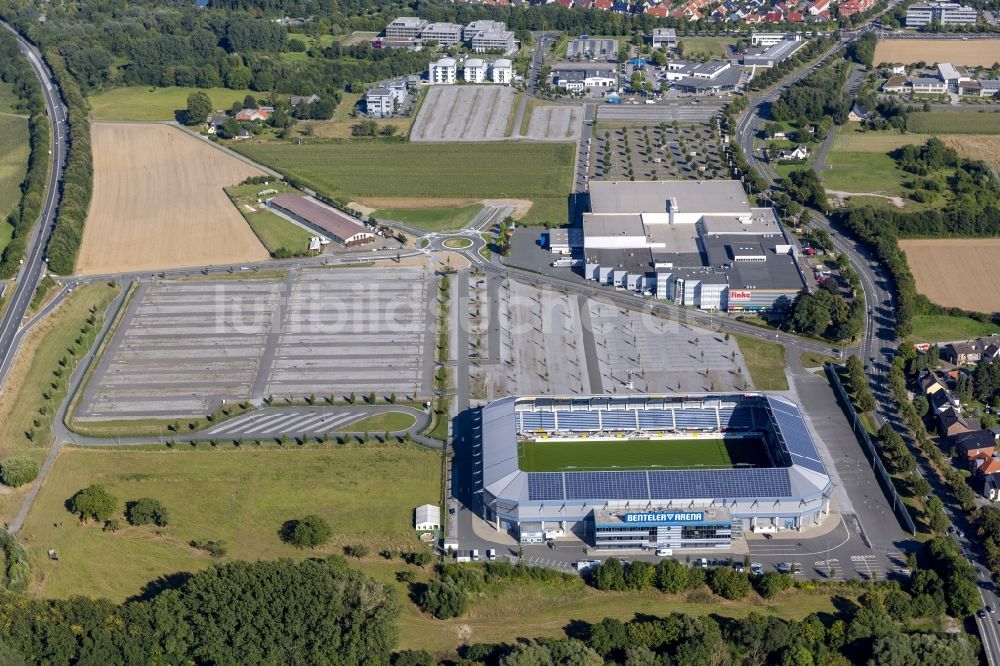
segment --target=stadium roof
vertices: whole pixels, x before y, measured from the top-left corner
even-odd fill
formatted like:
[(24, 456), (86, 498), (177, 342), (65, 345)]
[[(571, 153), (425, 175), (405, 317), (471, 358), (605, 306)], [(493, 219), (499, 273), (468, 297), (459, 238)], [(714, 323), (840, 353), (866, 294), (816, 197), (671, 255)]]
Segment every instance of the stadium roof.
[[(482, 409), (482, 442), (483, 488), (500, 501), (520, 503), (623, 500), (641, 502), (667, 502), (677, 500), (793, 499), (813, 497), (828, 491), (831, 485), (830, 478), (797, 406), (787, 399), (769, 394), (679, 394), (663, 396), (588, 396), (529, 398), (508, 397), (491, 403)], [(791, 464), (785, 467), (684, 470), (525, 472), (519, 469), (517, 440), (519, 411), (585, 411), (590, 408), (614, 409), (619, 412), (630, 409), (663, 408), (665, 403), (679, 409), (708, 401), (738, 403), (753, 398), (759, 399)]]

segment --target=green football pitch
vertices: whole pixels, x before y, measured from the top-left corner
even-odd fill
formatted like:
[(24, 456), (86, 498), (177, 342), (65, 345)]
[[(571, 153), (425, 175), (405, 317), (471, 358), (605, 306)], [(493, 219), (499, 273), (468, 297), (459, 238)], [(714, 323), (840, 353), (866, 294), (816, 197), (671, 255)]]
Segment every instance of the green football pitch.
[(622, 440), (536, 441), (523, 441), (518, 444), (519, 466), (522, 471), (535, 472), (660, 469), (723, 469), (741, 465), (768, 466), (762, 440), (747, 438), (694, 438), (674, 440)]

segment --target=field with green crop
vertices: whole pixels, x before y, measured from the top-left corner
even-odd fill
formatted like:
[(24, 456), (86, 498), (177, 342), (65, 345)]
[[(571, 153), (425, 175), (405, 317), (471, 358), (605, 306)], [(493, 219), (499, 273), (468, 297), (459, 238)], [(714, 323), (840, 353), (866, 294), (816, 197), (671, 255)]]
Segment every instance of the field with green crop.
[(228, 109), (237, 101), (242, 101), (247, 94), (255, 94), (247, 90), (232, 90), (224, 88), (209, 88), (205, 89), (181, 87), (157, 88), (146, 86), (130, 86), (109, 90), (89, 97), (94, 119), (102, 120), (171, 121), (176, 119), (176, 112), (186, 108), (188, 94), (199, 90), (207, 93), (216, 109)]
[(518, 443), (519, 468), (531, 472), (649, 469), (654, 468), (669, 469), (730, 468), (737, 464), (765, 465), (766, 461), (761, 441), (752, 439), (699, 437), (688, 439), (660, 440), (642, 439), (560, 441), (523, 441)]
[(385, 219), (399, 222), (429, 231), (448, 231), (460, 229), (474, 217), (482, 208), (478, 203), (473, 205), (448, 208), (412, 208), (400, 209), (386, 208), (376, 210), (373, 216), (377, 219)]
[[(63, 449), (29, 515), (22, 534), (31, 553), (37, 577), (36, 591), (47, 597), (67, 597), (78, 593), (119, 600), (139, 592), (144, 584), (164, 575), (207, 568), (213, 560), (188, 544), (192, 540), (222, 540), (230, 558), (251, 560), (284, 557), (300, 558), (341, 551), (344, 545), (363, 544), (374, 550), (385, 547), (418, 548), (417, 536), (412, 527), (412, 509), (419, 504), (439, 501), (441, 453), (412, 445), (369, 445), (361, 447), (331, 445), (321, 449), (283, 450), (206, 450), (142, 451)], [(80, 489), (94, 483), (102, 485), (119, 500), (119, 518), (125, 502), (144, 496), (160, 500), (169, 511), (169, 523), (165, 528), (131, 527), (120, 517), (123, 530), (105, 533), (98, 524), (77, 525), (77, 519), (65, 509), (65, 501)], [(314, 551), (301, 551), (280, 541), (278, 532), (285, 521), (316, 513), (328, 521), (335, 535), (330, 544)], [(56, 548), (60, 561), (52, 562), (45, 556), (48, 548)]]
[(916, 112), (908, 115), (907, 124), (907, 129), (912, 132), (927, 134), (995, 134), (1000, 133), (1000, 113), (988, 112), (953, 111), (933, 111), (929, 112)]
[(234, 145), (235, 149), (253, 159), (293, 177), (306, 186), (332, 196), (362, 197), (465, 198), (517, 198), (524, 199), (566, 197), (570, 190), (575, 146), (568, 143), (515, 143), (511, 142), (426, 144), (389, 141), (337, 141), (326, 143), (309, 143), (301, 145), (273, 142), (250, 142)]
[[(0, 115), (0, 220), (5, 220), (8, 213), (16, 207), (20, 199), (20, 187), (25, 175), (29, 155), (28, 132), (28, 122), (26, 118), (13, 115)], [(3, 240), (4, 233), (0, 232), (0, 252), (9, 240)]]

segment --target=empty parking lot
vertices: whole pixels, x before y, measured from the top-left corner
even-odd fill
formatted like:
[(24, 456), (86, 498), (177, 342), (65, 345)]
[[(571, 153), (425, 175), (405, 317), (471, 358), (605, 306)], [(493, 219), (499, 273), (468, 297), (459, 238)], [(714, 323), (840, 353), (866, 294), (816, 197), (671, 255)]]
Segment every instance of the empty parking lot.
[(340, 402), (352, 393), (385, 398), (395, 393), (399, 399), (426, 396), (431, 389), (433, 316), (428, 304), (432, 275), (420, 267), (397, 267), (393, 269), (355, 268), (293, 271), (281, 279), (168, 281), (141, 284), (83, 393), (75, 415), (77, 419), (95, 421), (149, 417), (178, 418), (209, 414), (223, 403), (249, 400), (259, 403), (267, 397), (300, 401), (312, 395)]
[(527, 131), (521, 138), (537, 140), (556, 140), (560, 141), (575, 140), (579, 137), (582, 127), (584, 112), (583, 106), (556, 106), (539, 106), (532, 109)]
[(428, 91), (411, 131), (411, 141), (419, 142), (448, 141), (493, 141), (505, 138), (515, 96), (514, 90), (507, 86), (489, 85), (451, 86), (432, 86)]

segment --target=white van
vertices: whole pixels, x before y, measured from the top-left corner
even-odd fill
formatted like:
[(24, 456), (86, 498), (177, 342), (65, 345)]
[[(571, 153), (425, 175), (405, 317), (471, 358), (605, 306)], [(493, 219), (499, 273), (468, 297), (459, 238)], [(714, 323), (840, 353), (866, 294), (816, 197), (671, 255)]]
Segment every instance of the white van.
[(661, 547), (656, 549), (656, 555), (662, 557), (669, 557), (673, 555), (673, 552), (671, 548), (665, 548)]
[(496, 550), (494, 549), (487, 549), (486, 552), (486, 556), (487, 560), (493, 561), (496, 560)]
[(480, 554), (478, 550), (479, 549), (473, 549), (471, 552), (471, 557), (472, 561), (480, 561)]

